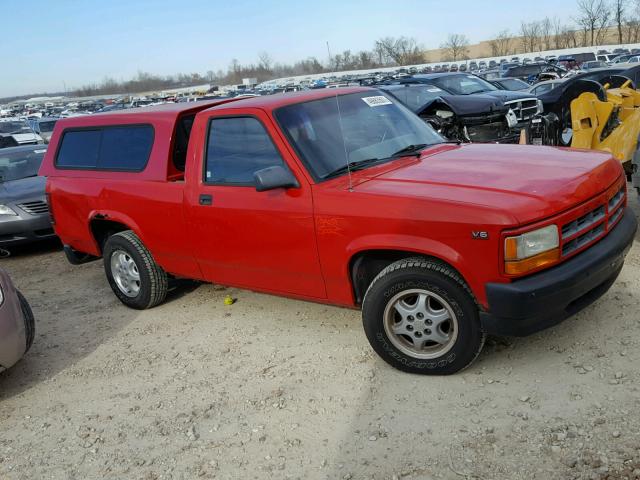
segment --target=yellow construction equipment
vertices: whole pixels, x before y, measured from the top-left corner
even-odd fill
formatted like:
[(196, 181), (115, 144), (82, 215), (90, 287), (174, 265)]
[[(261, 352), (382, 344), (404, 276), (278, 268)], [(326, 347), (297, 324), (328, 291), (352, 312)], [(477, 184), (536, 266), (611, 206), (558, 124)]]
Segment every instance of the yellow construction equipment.
[(599, 150), (609, 152), (617, 159), (623, 163), (627, 172), (631, 173), (631, 161), (637, 149), (640, 132), (640, 91), (633, 90), (630, 80), (618, 88), (611, 88), (605, 84), (606, 101), (599, 100), (596, 94), (589, 92), (582, 93), (570, 103), (573, 135), (571, 147), (578, 148)]

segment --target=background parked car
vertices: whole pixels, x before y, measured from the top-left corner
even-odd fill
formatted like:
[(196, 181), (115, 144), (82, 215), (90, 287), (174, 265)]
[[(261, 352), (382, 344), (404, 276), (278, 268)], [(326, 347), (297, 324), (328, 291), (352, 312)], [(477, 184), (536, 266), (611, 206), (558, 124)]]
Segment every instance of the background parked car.
[(46, 117), (42, 117), (32, 121), (32, 127), (35, 133), (37, 133), (43, 139), (44, 143), (48, 144), (52, 135), (54, 127), (58, 120), (58, 118)]
[(534, 95), (540, 95), (549, 91), (555, 88), (563, 83), (566, 79), (554, 79), (556, 80), (551, 80), (540, 82), (529, 88), (529, 92)]
[(498, 79), (491, 80), (490, 83), (503, 90), (516, 91), (529, 91), (531, 85), (522, 80), (515, 78), (496, 78)]
[(403, 79), (402, 82), (415, 83), (420, 83), (432, 85), (442, 90), (448, 95), (471, 96), (469, 95), (488, 97), (499, 100), (505, 105), (512, 109), (516, 116), (518, 125), (528, 124), (529, 119), (539, 112), (541, 107), (536, 98), (529, 94), (524, 92), (501, 90), (489, 82), (475, 75), (455, 73), (441, 73), (437, 74), (426, 74), (416, 75), (408, 79)]
[(566, 73), (566, 70), (551, 64), (545, 63), (534, 63), (526, 65), (520, 65), (510, 66), (502, 70), (502, 78), (518, 78), (531, 84), (535, 82), (542, 73), (547, 73), (551, 72), (561, 76)]
[[(14, 119), (0, 119), (0, 137), (5, 137), (6, 141), (4, 146), (19, 145), (32, 145), (44, 143), (43, 139), (33, 131), (31, 127), (26, 120), (12, 118)], [(0, 144), (0, 148), (4, 145)]]
[(580, 69), (584, 71), (588, 71), (600, 68), (608, 68), (609, 65), (606, 62), (598, 60), (594, 60), (596, 61), (589, 61), (585, 62), (581, 65)]
[(567, 79), (560, 85), (543, 93), (537, 93), (538, 99), (542, 102), (545, 114), (554, 113), (560, 123), (560, 144), (567, 146), (571, 144), (572, 136), (570, 103), (582, 93), (589, 91), (597, 95), (603, 101), (607, 99), (603, 88), (603, 84), (608, 84), (612, 87), (619, 87), (629, 79), (634, 87), (640, 79), (640, 66), (631, 68), (615, 68), (601, 69), (579, 74)]
[(380, 89), (396, 98), (447, 139), (464, 142), (516, 143), (519, 137), (518, 133), (509, 126), (507, 116), (509, 108), (496, 98), (483, 95), (451, 95), (439, 88), (429, 84), (417, 83), (395, 82), (394, 84), (379, 86)]
[(45, 194), (45, 178), (37, 175), (46, 150), (45, 146), (21, 146), (0, 150), (0, 248), (5, 248), (29, 242), (51, 238), (55, 236), (51, 223), (48, 206)]
[(26, 299), (15, 287), (6, 271), (0, 268), (0, 373), (13, 365), (29, 350), (33, 342), (35, 334), (35, 323), (32, 311)]

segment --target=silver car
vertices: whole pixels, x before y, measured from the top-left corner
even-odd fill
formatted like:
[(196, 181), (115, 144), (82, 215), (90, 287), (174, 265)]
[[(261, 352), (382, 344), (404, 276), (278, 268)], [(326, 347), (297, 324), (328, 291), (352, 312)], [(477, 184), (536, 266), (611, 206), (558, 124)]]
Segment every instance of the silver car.
[(0, 269), (0, 373), (13, 365), (31, 348), (35, 334), (35, 323), (32, 311), (26, 299), (14, 286), (9, 276), (4, 270)]

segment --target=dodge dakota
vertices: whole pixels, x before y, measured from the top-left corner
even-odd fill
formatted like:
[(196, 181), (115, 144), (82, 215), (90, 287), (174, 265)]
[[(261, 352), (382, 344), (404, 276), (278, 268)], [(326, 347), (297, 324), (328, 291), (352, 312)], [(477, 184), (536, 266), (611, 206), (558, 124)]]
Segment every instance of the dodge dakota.
[(607, 154), (542, 146), (461, 144), (449, 143), (389, 94), (373, 89), (359, 87), (308, 91), (261, 97), (175, 104), (64, 119), (57, 123), (40, 172), (45, 177), (55, 231), (63, 242), (68, 260), (75, 264), (103, 257), (105, 275), (115, 295), (127, 306), (142, 310), (164, 301), (171, 278), (189, 278), (302, 299), (361, 309), (365, 333), (374, 350), (389, 364), (407, 372), (450, 375), (473, 363), (488, 334), (524, 336), (558, 323), (581, 310), (605, 293), (617, 278), (637, 228), (637, 219), (627, 207), (626, 181), (620, 163)]

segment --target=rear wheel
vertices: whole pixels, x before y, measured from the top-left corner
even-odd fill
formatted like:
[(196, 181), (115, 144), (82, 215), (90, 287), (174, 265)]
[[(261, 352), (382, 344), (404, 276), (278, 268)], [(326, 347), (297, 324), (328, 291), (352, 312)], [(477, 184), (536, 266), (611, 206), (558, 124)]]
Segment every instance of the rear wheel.
[(112, 235), (105, 244), (103, 255), (105, 272), (109, 283), (113, 291), (123, 304), (135, 309), (146, 309), (157, 305), (165, 299), (168, 288), (168, 280), (167, 275), (164, 271), (154, 260), (151, 254), (134, 232), (128, 230)]
[(363, 304), (363, 322), (366, 335), (374, 350), (388, 363), (394, 367), (407, 372), (425, 374), (451, 374), (461, 370), (472, 363), (482, 349), (486, 337), (480, 328), (477, 305), (463, 279), (451, 268), (443, 263), (421, 258), (409, 258), (391, 264), (376, 277), (367, 291)]

